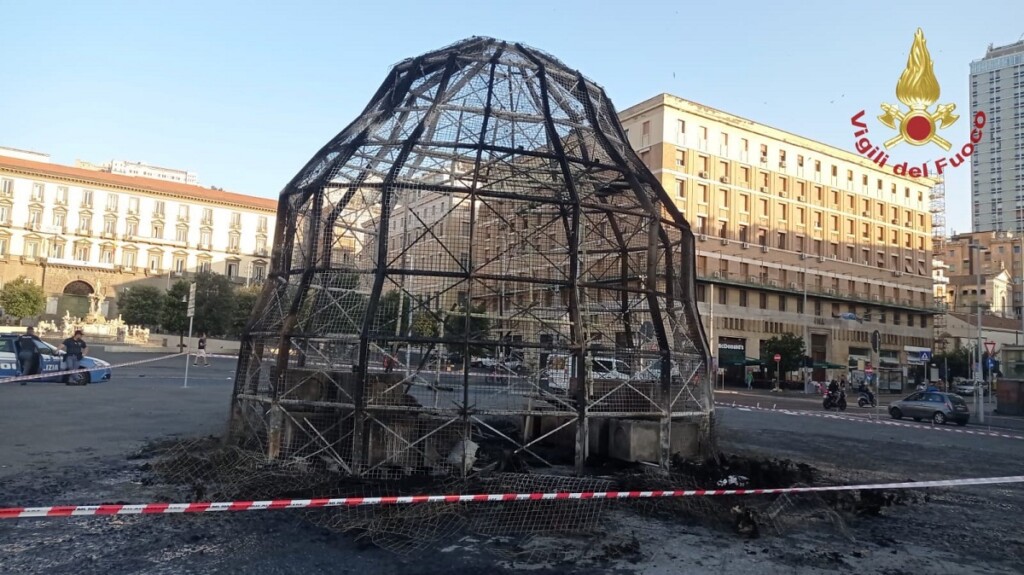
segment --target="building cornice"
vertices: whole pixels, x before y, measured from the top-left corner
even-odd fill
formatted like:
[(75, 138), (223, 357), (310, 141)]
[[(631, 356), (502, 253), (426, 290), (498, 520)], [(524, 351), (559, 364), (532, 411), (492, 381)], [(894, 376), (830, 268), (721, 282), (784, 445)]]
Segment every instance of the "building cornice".
[(275, 214), (278, 206), (277, 200), (217, 190), (186, 184), (100, 172), (56, 164), (51, 164), (8, 157), (0, 156), (0, 173), (7, 173), (28, 177), (40, 177), (85, 187), (110, 189), (135, 194), (143, 194), (170, 199), (180, 199), (185, 198), (204, 204), (215, 204)]
[(845, 162), (852, 163), (876, 173), (880, 173), (906, 183), (930, 188), (940, 181), (932, 178), (913, 178), (895, 175), (891, 171), (879, 169), (878, 165), (852, 152), (772, 127), (701, 104), (666, 93), (663, 93), (618, 112), (621, 120), (653, 111), (662, 106), (703, 117), (785, 143), (806, 149)]

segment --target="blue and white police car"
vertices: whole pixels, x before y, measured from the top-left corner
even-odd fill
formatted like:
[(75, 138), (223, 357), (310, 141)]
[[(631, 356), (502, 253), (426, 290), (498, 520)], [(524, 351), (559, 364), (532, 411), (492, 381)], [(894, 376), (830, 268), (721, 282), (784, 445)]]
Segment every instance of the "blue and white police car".
[[(40, 374), (54, 374), (51, 376), (33, 380), (35, 381), (62, 382), (66, 383), (68, 375), (63, 372), (63, 352), (46, 342), (35, 340), (40, 356)], [(18, 376), (19, 372), (15, 342), (19, 334), (6, 334), (0, 334), (0, 379)], [(111, 378), (111, 370), (108, 362), (86, 355), (80, 362), (80, 368), (89, 370), (83, 373), (85, 377), (83, 383), (88, 383), (106, 381)]]

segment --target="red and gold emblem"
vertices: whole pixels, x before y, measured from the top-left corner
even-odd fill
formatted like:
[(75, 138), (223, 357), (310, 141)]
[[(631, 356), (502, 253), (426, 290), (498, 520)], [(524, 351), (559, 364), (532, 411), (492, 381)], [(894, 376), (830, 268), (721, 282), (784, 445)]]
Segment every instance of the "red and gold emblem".
[(921, 146), (933, 142), (945, 150), (950, 150), (951, 143), (937, 134), (938, 130), (947, 128), (956, 122), (960, 116), (953, 114), (956, 104), (942, 104), (935, 107), (934, 111), (928, 110), (940, 97), (940, 87), (933, 70), (933, 63), (927, 48), (923, 32), (919, 27), (916, 33), (909, 55), (906, 68), (897, 83), (896, 94), (899, 101), (910, 109), (906, 112), (897, 105), (880, 104), (884, 114), (878, 117), (879, 121), (891, 129), (898, 130), (899, 134), (884, 143), (885, 148), (889, 149), (903, 141), (916, 146)]

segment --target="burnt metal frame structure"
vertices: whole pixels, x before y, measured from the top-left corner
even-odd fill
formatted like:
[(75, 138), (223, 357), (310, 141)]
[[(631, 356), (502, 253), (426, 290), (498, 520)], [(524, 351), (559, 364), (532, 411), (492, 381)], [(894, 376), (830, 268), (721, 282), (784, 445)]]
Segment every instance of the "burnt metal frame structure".
[[(668, 468), (672, 420), (688, 419), (706, 423), (713, 412), (706, 340), (696, 307), (694, 238), (689, 225), (630, 145), (602, 88), (549, 55), (525, 46), (487, 38), (472, 38), (397, 64), (359, 117), (318, 152), (281, 193), (270, 273), (243, 338), (232, 403), (232, 431), (235, 441), (256, 446), (271, 458), (328, 459), (346, 472), (358, 475), (458, 468), (468, 473), (474, 427), (496, 433), (521, 453), (548, 463), (530, 447), (575, 424), (574, 466), (580, 472), (589, 451), (590, 419), (645, 419), (659, 422), (658, 465)], [(410, 359), (413, 345), (421, 356), (445, 349), (462, 355), (461, 377), (441, 373), (438, 359), (434, 385), (423, 380), (425, 357), (414, 368)], [(500, 431), (488, 417), (546, 417), (554, 428), (515, 435)], [(489, 387), (471, 368), (471, 351), (491, 351), (505, 387)], [(500, 365), (514, 331), (520, 355), (537, 356), (534, 369), (521, 373)], [(592, 367), (606, 368), (611, 354), (642, 363), (630, 377), (593, 373)], [(537, 288), (560, 298), (545, 307), (518, 299)], [(402, 363), (393, 346), (405, 346), (404, 376), (372, 367), (381, 358), (387, 366)], [(513, 244), (526, 273), (506, 269)], [(566, 356), (561, 373), (543, 362), (560, 351)], [(337, 245), (352, 245), (346, 262), (336, 261)], [(413, 334), (413, 310), (429, 326)], [(499, 270), (487, 254), (493, 247), (502, 259)], [(384, 292), (389, 284), (397, 295), (397, 308)], [(566, 375), (564, 389), (551, 388), (553, 380)], [(417, 213), (421, 197), (433, 206)], [(452, 236), (469, 225), (465, 240)], [(615, 332), (614, 349), (603, 337)], [(439, 206), (443, 217), (427, 222)], [(494, 222), (503, 235), (490, 238)], [(497, 318), (487, 313), (487, 305), (499, 309)], [(409, 243), (409, 222), (418, 227)]]

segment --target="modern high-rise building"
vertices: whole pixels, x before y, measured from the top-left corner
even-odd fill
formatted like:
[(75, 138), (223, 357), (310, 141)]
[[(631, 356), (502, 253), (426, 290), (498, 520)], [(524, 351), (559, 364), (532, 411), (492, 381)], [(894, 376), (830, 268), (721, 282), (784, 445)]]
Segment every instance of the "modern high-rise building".
[(971, 116), (981, 110), (987, 115), (987, 121), (983, 139), (976, 145), (972, 158), (972, 227), (974, 231), (1007, 231), (1024, 232), (1024, 40), (1002, 47), (988, 46), (985, 57), (971, 63), (970, 75), (971, 87)]
[(872, 356), (870, 335), (877, 330), (882, 340), (874, 371), (882, 376), (882, 389), (893, 389), (924, 376), (922, 353), (932, 351), (934, 306), (930, 196), (935, 180), (897, 176), (858, 155), (664, 93), (620, 112), (629, 142), (683, 212), (697, 237), (697, 290), (702, 319), (719, 366), (739, 366), (760, 356), (765, 340), (788, 333), (804, 338), (822, 379), (828, 366), (855, 366)]

